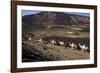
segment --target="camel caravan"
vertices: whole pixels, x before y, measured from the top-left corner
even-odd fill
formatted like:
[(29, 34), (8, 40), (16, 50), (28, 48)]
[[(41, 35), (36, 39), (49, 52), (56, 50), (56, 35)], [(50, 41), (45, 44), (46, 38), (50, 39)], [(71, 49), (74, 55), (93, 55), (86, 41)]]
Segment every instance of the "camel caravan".
[[(61, 46), (66, 48), (70, 48), (74, 50), (80, 50), (84, 53), (85, 52), (90, 52), (90, 51), (89, 47), (84, 44), (80, 43), (77, 43), (77, 44), (73, 42), (68, 42), (70, 41), (65, 42), (60, 40), (51, 39), (47, 41), (41, 38), (40, 37), (37, 41), (39, 42), (37, 43), (45, 44), (49, 44), (49, 43), (57, 46)], [(32, 41), (32, 37), (36, 36), (34, 34), (30, 32), (30, 33), (25, 34), (24, 32), (23, 35), (23, 40), (25, 40)]]

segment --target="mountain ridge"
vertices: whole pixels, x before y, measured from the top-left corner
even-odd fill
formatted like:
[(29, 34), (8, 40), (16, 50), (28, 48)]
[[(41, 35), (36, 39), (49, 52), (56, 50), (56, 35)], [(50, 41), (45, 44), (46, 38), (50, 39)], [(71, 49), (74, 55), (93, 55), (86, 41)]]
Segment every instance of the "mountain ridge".
[(35, 14), (28, 15), (22, 16), (22, 22), (25, 24), (30, 24), (34, 25), (32, 24), (39, 25), (46, 24), (51, 25), (49, 24), (63, 25), (75, 25), (88, 24), (90, 23), (89, 19), (91, 19), (87, 16), (78, 15), (72, 14), (71, 14), (60, 12), (50, 12), (45, 11)]

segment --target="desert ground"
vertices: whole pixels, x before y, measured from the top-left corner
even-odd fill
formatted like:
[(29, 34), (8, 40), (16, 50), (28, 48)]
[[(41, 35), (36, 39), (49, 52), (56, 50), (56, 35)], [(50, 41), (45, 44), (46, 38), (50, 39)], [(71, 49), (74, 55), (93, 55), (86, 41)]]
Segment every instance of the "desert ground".
[[(44, 25), (40, 26), (36, 25), (30, 26), (23, 25), (22, 28), (23, 28), (22, 31), (22, 62), (32, 62), (47, 61), (51, 61), (68, 60), (83, 60), (88, 59), (90, 58), (90, 54), (89, 50), (90, 52), (89, 43), (89, 27), (88, 25), (84, 26), (80, 25), (75, 26), (77, 25), (72, 26), (64, 25)], [(69, 44), (70, 43), (74, 43), (76, 46), (80, 44), (83, 44), (88, 47), (88, 51), (83, 51), (77, 47), (75, 48), (70, 47)], [(58, 41), (61, 41), (65, 44), (63, 45), (59, 44), (59, 43), (57, 44)], [(49, 42), (53, 40), (57, 42), (55, 43), (50, 43), (52, 42)]]

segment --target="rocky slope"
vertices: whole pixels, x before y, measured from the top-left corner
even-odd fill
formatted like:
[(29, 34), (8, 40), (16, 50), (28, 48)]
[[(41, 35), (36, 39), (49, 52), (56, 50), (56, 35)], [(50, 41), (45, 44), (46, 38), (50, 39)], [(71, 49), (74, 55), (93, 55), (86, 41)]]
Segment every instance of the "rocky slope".
[(41, 24), (52, 25), (50, 24), (55, 25), (80, 25), (85, 24), (83, 25), (89, 24), (89, 17), (87, 16), (78, 15), (65, 13), (61, 12), (48, 12), (44, 11), (42, 12), (41, 12), (37, 14), (27, 15), (22, 17), (22, 21), (24, 24), (37, 25), (41, 25), (39, 24), (43, 25)]

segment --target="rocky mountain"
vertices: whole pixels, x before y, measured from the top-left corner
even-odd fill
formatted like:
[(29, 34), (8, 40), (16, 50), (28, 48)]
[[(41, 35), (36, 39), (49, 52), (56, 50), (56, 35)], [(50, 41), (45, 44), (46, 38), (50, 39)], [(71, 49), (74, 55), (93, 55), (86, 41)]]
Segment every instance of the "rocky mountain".
[(50, 12), (44, 11), (36, 14), (26, 15), (22, 17), (22, 22), (25, 24), (38, 25), (42, 24), (40, 25), (44, 24), (49, 25), (51, 24), (54, 25), (56, 24), (57, 25), (78, 25), (85, 24), (83, 25), (91, 23), (90, 22), (90, 18), (87, 16), (78, 15), (74, 14), (70, 14), (62, 12)]

